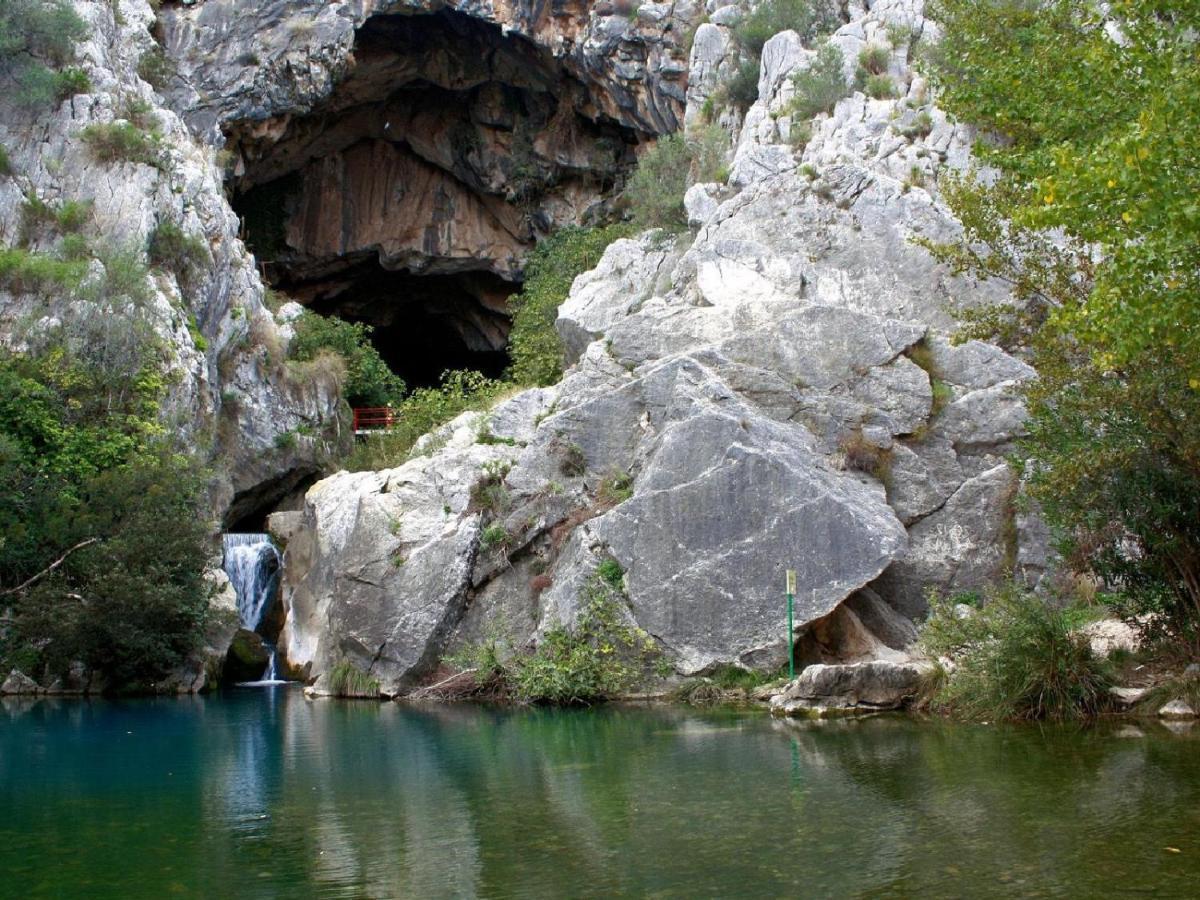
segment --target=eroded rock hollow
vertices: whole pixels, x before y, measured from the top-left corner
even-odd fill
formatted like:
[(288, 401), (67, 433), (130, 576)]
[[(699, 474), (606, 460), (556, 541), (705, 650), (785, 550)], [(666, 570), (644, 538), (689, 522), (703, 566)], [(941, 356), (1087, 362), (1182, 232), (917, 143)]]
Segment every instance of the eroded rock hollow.
[(615, 189), (636, 159), (636, 145), (653, 135), (608, 116), (593, 87), (571, 74), (563, 62), (524, 36), (505, 33), (500, 26), (447, 8), (428, 15), (372, 15), (357, 29), (347, 70), (329, 95), (309, 111), (230, 121), (225, 127), (235, 207), (243, 217), (247, 240), (269, 282), (317, 311), (376, 326), (375, 340), (390, 365), (412, 384), (433, 383), (445, 368), (475, 368), (494, 375), (503, 369), (509, 328), (506, 300), (520, 282), (525, 258), (539, 237), (560, 226), (597, 221), (606, 215)]

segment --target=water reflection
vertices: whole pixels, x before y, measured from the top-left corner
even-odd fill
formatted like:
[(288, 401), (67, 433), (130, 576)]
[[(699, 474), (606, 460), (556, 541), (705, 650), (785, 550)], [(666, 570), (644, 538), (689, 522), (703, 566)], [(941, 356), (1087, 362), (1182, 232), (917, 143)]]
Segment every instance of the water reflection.
[(722, 896), (1074, 896), (1110, 894), (1115, 886), (1167, 896), (1190, 896), (1200, 865), (1200, 772), (1195, 765), (1196, 737), (1149, 725), (1141, 737), (1120, 731), (947, 726), (884, 718), (861, 722), (795, 723), (725, 712), (703, 713), (672, 709), (504, 710), (305, 700), (291, 688), (196, 700), (108, 702), (0, 701), (0, 868), (16, 895), (299, 897)]

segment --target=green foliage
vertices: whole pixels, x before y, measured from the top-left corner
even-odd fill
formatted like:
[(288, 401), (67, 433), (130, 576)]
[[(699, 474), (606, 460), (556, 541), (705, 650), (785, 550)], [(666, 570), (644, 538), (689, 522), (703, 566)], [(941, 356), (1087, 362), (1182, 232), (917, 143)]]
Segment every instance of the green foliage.
[(826, 41), (818, 49), (809, 67), (793, 75), (792, 79), (795, 92), (788, 109), (790, 114), (801, 119), (808, 119), (822, 112), (831, 112), (838, 101), (849, 95), (850, 91), (844, 76), (842, 51), (835, 45)]
[(868, 75), (880, 75), (886, 73), (891, 58), (891, 54), (888, 48), (875, 44), (871, 44), (864, 47), (860, 52), (858, 62), (859, 68)]
[[(979, 152), (1005, 175), (1005, 216), (1020, 226), (1062, 229), (1066, 235), (1099, 251), (1087, 298), (1055, 308), (1054, 318), (1099, 356), (1117, 366), (1166, 345), (1176, 348), (1184, 365), (1180, 374), (1200, 388), (1200, 302), (1200, 146), (1191, 137), (1200, 125), (1200, 63), (1194, 37), (1200, 26), (1200, 5), (1180, 0), (1130, 0), (1114, 7), (1096, 2), (1060, 0), (1037, 4), (1008, 0), (988, 2), (986, 15), (971, 0), (940, 0), (928, 13), (943, 25), (946, 34), (929, 64), (945, 108), (959, 118), (1005, 136), (1005, 140), (980, 145)], [(1106, 29), (1111, 23), (1123, 37), (1114, 41)]]
[(371, 327), (361, 323), (353, 323), (306, 310), (294, 323), (295, 334), (288, 348), (289, 359), (303, 363), (313, 360), (325, 352), (333, 352), (345, 360), (346, 378), (343, 388), (343, 397), (352, 407), (378, 407), (399, 405), (403, 397), (405, 386), (402, 380), (391, 371), (370, 341)]
[(510, 357), (512, 362), (506, 377), (520, 385), (543, 386), (556, 383), (562, 375), (563, 349), (554, 326), (558, 308), (565, 300), (576, 277), (596, 265), (607, 246), (613, 241), (629, 234), (630, 228), (618, 225), (601, 228), (563, 228), (538, 244), (527, 262), (522, 290), (508, 300), (514, 323), (510, 332)]
[(393, 404), (396, 424), (386, 433), (371, 436), (357, 445), (345, 464), (350, 471), (368, 471), (398, 465), (406, 459), (419, 438), (467, 410), (484, 408), (512, 386), (504, 382), (489, 379), (477, 371), (452, 370), (443, 374), (442, 381), (438, 387), (414, 389), (408, 396)]
[(333, 667), (329, 674), (329, 691), (336, 696), (352, 698), (375, 698), (379, 696), (379, 683), (377, 679), (363, 672), (356, 666), (347, 660), (343, 660)]
[(485, 528), (480, 535), (480, 548), (486, 552), (505, 549), (511, 541), (512, 537), (501, 523), (493, 523)]
[(175, 273), (183, 283), (191, 283), (205, 266), (211, 263), (211, 255), (205, 242), (201, 237), (187, 234), (178, 224), (168, 221), (159, 221), (148, 237), (147, 252), (150, 264)]
[(734, 73), (724, 85), (724, 98), (738, 108), (744, 110), (748, 109), (758, 98), (758, 85), (760, 74), (760, 65), (757, 59), (747, 59), (742, 62)]
[(86, 266), (79, 261), (61, 259), (53, 255), (16, 248), (2, 248), (0, 252), (0, 284), (14, 292), (40, 292), (72, 288), (78, 285), (86, 272)]
[(683, 200), (688, 184), (691, 156), (685, 138), (678, 133), (659, 138), (653, 147), (642, 154), (636, 170), (627, 184), (626, 191), (634, 222), (640, 228), (660, 227), (670, 230), (683, 230), (688, 225)]
[(67, 0), (5, 0), (0, 6), (0, 79), (8, 83), (18, 104), (31, 109), (39, 109), (74, 93), (88, 90), (90, 86), (84, 73), (77, 69), (55, 72), (74, 56), (74, 43), (86, 35), (86, 25)]
[(84, 128), (80, 134), (81, 139), (86, 143), (96, 159), (103, 162), (134, 162), (160, 168), (164, 165), (161, 149), (161, 135), (155, 130), (141, 130), (130, 122), (119, 121), (110, 123), (95, 123)]
[[(929, 13), (945, 26), (945, 38), (928, 62), (943, 105), (956, 116), (1004, 137), (976, 148), (1000, 176), (982, 184), (969, 175), (944, 179), (943, 192), (965, 226), (961, 244), (925, 245), (957, 271), (1007, 282), (1020, 304), (1015, 307), (968, 311), (968, 333), (1028, 351), (1040, 377), (1023, 391), (1030, 410), (1029, 436), (1022, 444), (1030, 492), (1054, 527), (1067, 562), (1118, 590), (1123, 612), (1154, 612), (1152, 629), (1200, 649), (1200, 338), (1200, 147), (1188, 137), (1200, 123), (1200, 59), (1194, 50), (1200, 10), (1192, 3), (1127, 2), (1111, 8), (1090, 2), (989, 2), (986, 15), (966, 0), (941, 0)], [(1123, 39), (1112, 40), (1107, 27), (1118, 27)]]
[(596, 569), (596, 576), (612, 590), (618, 592), (624, 592), (624, 570), (616, 559), (607, 555), (598, 565)]
[(623, 620), (621, 593), (597, 574), (586, 583), (580, 598), (580, 609), (573, 629), (559, 624), (549, 629), (533, 654), (515, 656), (507, 666), (514, 696), (526, 702), (566, 705), (593, 702), (612, 698), (628, 692), (648, 675), (658, 651), (651, 637)]
[(597, 489), (597, 499), (602, 503), (608, 505), (617, 505), (631, 498), (633, 494), (633, 478), (629, 473), (617, 471), (611, 473), (603, 479)]
[(8, 150), (4, 145), (0, 144), (0, 176), (4, 177), (11, 176), (14, 172)]
[(894, 80), (885, 74), (867, 76), (863, 84), (863, 90), (870, 97), (877, 100), (893, 98), (897, 96), (897, 90)]
[(1070, 611), (1054, 607), (1053, 603), (1015, 586), (1007, 586), (989, 595), (981, 607), (961, 615), (954, 610), (959, 598), (930, 597), (930, 613), (921, 633), (922, 648), (933, 657), (949, 657), (955, 665), (941, 680), (929, 702), (934, 710), (973, 719), (992, 720), (1074, 719), (1095, 716), (1108, 709), (1112, 675), (1106, 661), (1093, 656), (1088, 639), (1076, 631), (1077, 617)]
[(836, 29), (841, 23), (834, 4), (823, 0), (763, 0), (740, 21), (733, 31), (739, 45), (755, 59), (759, 57), (766, 42), (777, 33), (788, 30), (796, 31), (804, 43), (808, 45), (816, 36), (829, 33)]
[(137, 69), (138, 75), (156, 90), (161, 92), (166, 89), (176, 72), (174, 63), (161, 47), (156, 44), (140, 58)]
[(60, 674), (76, 659), (99, 672), (116, 688), (138, 687), (161, 677), (198, 645), (207, 616), (209, 589), (203, 577), (210, 529), (205, 517), (205, 484), (194, 461), (163, 446), (153, 419), (164, 383), (151, 372), (143, 373), (137, 389), (127, 397), (110, 392), (112, 376), (59, 344), (37, 355), (0, 357), (0, 589), (11, 590), (34, 579), (13, 596), (10, 624), (0, 636), (0, 661), (20, 659), (31, 675)]

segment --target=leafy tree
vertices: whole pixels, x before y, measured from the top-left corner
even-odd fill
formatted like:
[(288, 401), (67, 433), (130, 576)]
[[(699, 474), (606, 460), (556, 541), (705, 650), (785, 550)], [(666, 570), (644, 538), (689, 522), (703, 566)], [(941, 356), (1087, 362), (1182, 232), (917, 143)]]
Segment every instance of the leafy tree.
[(398, 404), (404, 396), (405, 383), (391, 371), (370, 341), (371, 327), (361, 323), (352, 323), (333, 317), (305, 311), (295, 324), (295, 334), (289, 347), (289, 358), (298, 361), (314, 360), (320, 353), (333, 351), (345, 361), (348, 376), (342, 390), (346, 401), (353, 407), (379, 407)]
[(931, 11), (945, 27), (945, 38), (931, 56), (931, 73), (946, 110), (985, 129), (977, 153), (999, 173), (985, 182), (966, 177), (946, 179), (942, 189), (964, 225), (963, 241), (929, 248), (958, 270), (1009, 282), (1017, 306), (970, 311), (968, 334), (992, 338), (1030, 353), (1041, 378), (1025, 390), (1030, 408), (1029, 436), (1022, 446), (1031, 493), (1056, 527), (1069, 561), (1119, 589), (1130, 612), (1156, 611), (1155, 626), (1200, 648), (1200, 332), (1200, 148), (1191, 137), (1200, 125), (1200, 55), (1195, 51), (1200, 9), (1193, 3), (1138, 0), (1114, 4), (1056, 0), (1045, 2), (939, 0)]
[[(198, 644), (206, 620), (209, 592), (203, 578), (210, 530), (205, 513), (205, 483), (195, 461), (166, 447), (153, 420), (163, 387), (161, 378), (145, 376), (121, 406), (108, 392), (109, 377), (58, 343), (35, 355), (7, 355), (0, 359), (0, 600), (8, 611), (8, 622), (0, 637), (0, 660), (35, 675), (60, 674), (79, 660), (120, 688), (140, 686), (163, 676)], [(115, 403), (106, 409), (96, 399), (107, 395)]]
[(842, 23), (834, 5), (826, 0), (761, 0), (738, 24), (734, 30), (735, 36), (743, 49), (756, 59), (760, 56), (765, 43), (777, 33), (787, 30), (796, 31), (804, 42), (808, 42), (818, 35), (831, 32)]

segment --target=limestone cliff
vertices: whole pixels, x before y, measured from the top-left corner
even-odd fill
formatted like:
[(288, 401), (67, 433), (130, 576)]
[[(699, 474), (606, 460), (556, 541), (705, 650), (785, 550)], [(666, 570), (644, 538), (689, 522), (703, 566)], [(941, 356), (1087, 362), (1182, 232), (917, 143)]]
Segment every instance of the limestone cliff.
[[(960, 228), (933, 188), (939, 171), (968, 162), (970, 135), (941, 115), (891, 34), (932, 34), (919, 2), (877, 2), (868, 10), (851, 3), (848, 22), (832, 37), (851, 62), (867, 43), (892, 47), (887, 65), (900, 96), (878, 101), (856, 92), (815, 122), (811, 139), (798, 150), (789, 142), (791, 74), (810, 65), (814, 52), (788, 31), (765, 45), (757, 102), (730, 122), (736, 129), (728, 184), (696, 185), (687, 197), (695, 232), (680, 239), (654, 232), (611, 245), (596, 269), (577, 279), (557, 323), (573, 365), (559, 386), (518, 394), (485, 414), (466, 414), (420, 445), (415, 459), (386, 472), (337, 475), (315, 486), (289, 525), (282, 646), (294, 671), (315, 679), (345, 661), (376, 677), (385, 695), (404, 691), (448, 650), (502, 632), (519, 646), (559, 621), (572, 622), (583, 584), (602, 559), (614, 558), (624, 571), (628, 618), (651, 634), (680, 674), (698, 673), (722, 663), (769, 669), (780, 664), (786, 647), (781, 598), (784, 568), (799, 570), (798, 619), (804, 662), (902, 659), (929, 589), (965, 590), (1012, 569), (1036, 580), (1046, 561), (1039, 523), (1015, 514), (1016, 478), (1005, 462), (1025, 416), (1013, 388), (1035, 375), (1026, 364), (987, 344), (950, 344), (948, 306), (1005, 300), (1002, 289), (956, 277), (912, 241), (917, 235), (945, 240)], [(695, 123), (720, 74), (736, 63), (727, 25), (738, 12), (726, 7), (697, 29), (685, 119)]]

